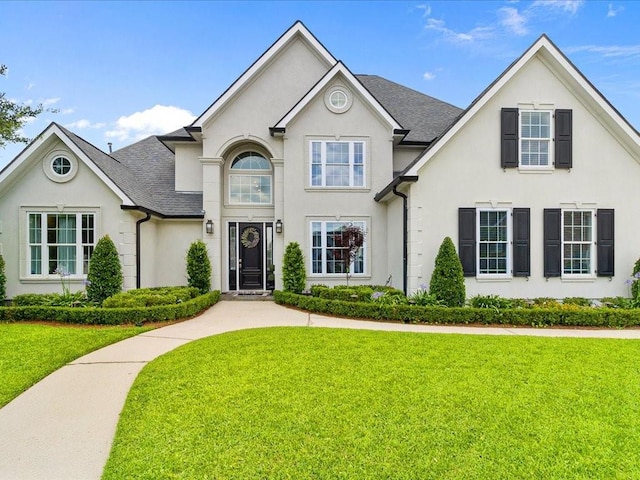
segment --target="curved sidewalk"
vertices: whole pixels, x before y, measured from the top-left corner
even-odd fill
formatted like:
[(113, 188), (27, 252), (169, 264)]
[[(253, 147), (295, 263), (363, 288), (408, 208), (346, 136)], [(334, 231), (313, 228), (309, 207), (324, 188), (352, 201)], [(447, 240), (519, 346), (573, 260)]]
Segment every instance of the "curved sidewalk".
[(323, 316), (286, 308), (269, 301), (221, 301), (197, 318), (147, 332), (93, 352), (74, 361), (50, 375), (5, 406), (0, 409), (0, 479), (23, 480), (84, 480), (99, 479), (109, 454), (119, 416), (132, 383), (144, 365), (159, 356), (191, 341), (216, 334), (243, 329), (277, 326), (299, 326), (345, 328), (415, 332), (496, 335), (521, 335), (640, 339), (640, 330), (587, 330), (463, 327), (411, 325), (342, 319)]

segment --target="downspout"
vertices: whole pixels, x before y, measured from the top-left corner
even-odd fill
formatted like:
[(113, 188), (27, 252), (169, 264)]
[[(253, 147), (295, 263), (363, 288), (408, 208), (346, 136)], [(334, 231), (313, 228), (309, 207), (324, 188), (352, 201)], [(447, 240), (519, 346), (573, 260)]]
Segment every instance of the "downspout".
[(141, 259), (140, 255), (141, 251), (141, 239), (140, 241), (141, 224), (150, 220), (152, 215), (148, 212), (145, 212), (147, 216), (137, 221), (136, 222), (136, 287), (138, 290), (141, 286)]
[(395, 195), (401, 197), (403, 200), (403, 290), (405, 295), (407, 295), (408, 281), (408, 259), (407, 261), (408, 253), (408, 199), (407, 195), (397, 190), (397, 184), (392, 190)]

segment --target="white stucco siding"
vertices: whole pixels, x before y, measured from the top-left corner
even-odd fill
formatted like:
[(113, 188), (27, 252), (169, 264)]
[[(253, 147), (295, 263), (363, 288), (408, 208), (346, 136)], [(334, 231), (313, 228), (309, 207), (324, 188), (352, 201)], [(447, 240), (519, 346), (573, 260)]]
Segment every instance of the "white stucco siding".
[[(310, 262), (311, 254), (310, 221), (364, 221), (367, 225), (367, 243), (366, 274), (351, 281), (355, 283), (383, 284), (391, 273), (387, 262), (388, 250), (388, 231), (386, 205), (376, 203), (373, 198), (376, 192), (382, 190), (392, 178), (393, 147), (391, 130), (369, 106), (355, 94), (354, 89), (348, 89), (354, 100), (349, 110), (339, 114), (331, 112), (324, 103), (324, 92), (311, 101), (303, 111), (288, 125), (284, 145), (284, 244), (294, 241), (301, 245), (307, 264), (307, 271), (311, 273)], [(310, 144), (311, 140), (328, 141), (362, 141), (365, 145), (365, 186), (361, 188), (332, 188), (312, 187), (310, 177)], [(309, 274), (307, 283), (344, 284), (344, 275), (326, 276)]]
[[(165, 220), (156, 220), (143, 223), (141, 231), (141, 257), (142, 267), (141, 286), (144, 287), (187, 285), (186, 261), (188, 249), (192, 242), (202, 238), (202, 220), (179, 220), (167, 219)], [(220, 270), (220, 265), (212, 265), (212, 271)], [(209, 252), (210, 257), (213, 252)]]
[(406, 146), (396, 146), (394, 150), (393, 157), (393, 170), (396, 172), (401, 172), (406, 168), (424, 151), (424, 147)]
[[(640, 255), (640, 241), (637, 234), (637, 225), (640, 218), (640, 164), (611, 134), (604, 121), (596, 116), (539, 60), (534, 59), (522, 69), (420, 170), (418, 183), (411, 186), (412, 223), (420, 222), (425, 226), (421, 234), (413, 228), (413, 262), (411, 266), (412, 290), (422, 282), (428, 283), (439, 246), (445, 236), (450, 236), (457, 247), (458, 237), (458, 207), (473, 207), (530, 208), (530, 246), (531, 276), (527, 278), (513, 278), (493, 281), (470, 278), (466, 279), (467, 295), (488, 294), (528, 298), (541, 296), (558, 297), (579, 296), (595, 298), (628, 294), (628, 288), (625, 284), (634, 262)], [(543, 268), (543, 212), (544, 208), (615, 208), (615, 275), (612, 279), (599, 277), (580, 281), (563, 278), (545, 278)], [(554, 109), (571, 109), (573, 113), (573, 166), (572, 170), (554, 169), (545, 172), (531, 173), (512, 168), (503, 170), (500, 166), (500, 109), (534, 102), (552, 105)], [(423, 259), (421, 266), (414, 260), (421, 252)]]
[(190, 192), (202, 191), (203, 187), (202, 172), (202, 166), (198, 158), (202, 156), (202, 144), (177, 144), (175, 147), (175, 190)]
[(296, 39), (273, 58), (265, 68), (236, 94), (220, 112), (203, 126), (204, 157), (216, 157), (220, 152), (221, 147), (231, 139), (237, 138), (240, 142), (243, 136), (256, 136), (267, 142), (275, 157), (281, 157), (280, 142), (270, 137), (269, 130), (327, 71), (326, 65), (318, 58), (305, 41)]
[[(60, 278), (56, 275), (39, 278), (29, 275), (27, 241), (28, 243), (28, 212), (75, 213), (95, 213), (95, 241), (108, 234), (114, 242), (120, 254), (121, 262), (131, 253), (124, 245), (131, 240), (130, 232), (122, 230), (121, 225), (131, 224), (135, 221), (134, 214), (120, 209), (121, 201), (98, 177), (61, 142), (56, 141), (39, 151), (21, 165), (22, 175), (3, 189), (0, 198), (0, 212), (2, 252), (6, 263), (7, 285), (7, 297), (11, 298), (17, 294), (30, 293), (61, 292)], [(59, 183), (50, 180), (45, 173), (43, 162), (53, 150), (75, 161), (78, 173), (69, 182)], [(72, 291), (84, 288), (80, 280), (71, 280)]]

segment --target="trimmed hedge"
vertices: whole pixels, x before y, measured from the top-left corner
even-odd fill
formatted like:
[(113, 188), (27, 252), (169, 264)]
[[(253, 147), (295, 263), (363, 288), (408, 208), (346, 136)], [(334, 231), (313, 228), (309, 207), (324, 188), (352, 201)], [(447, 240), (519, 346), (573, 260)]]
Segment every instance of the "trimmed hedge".
[(131, 290), (126, 292), (122, 292), (105, 299), (102, 305), (103, 308), (123, 308), (146, 307), (161, 305), (168, 305), (186, 302), (200, 295), (199, 289), (195, 287), (159, 287), (155, 288), (147, 288)]
[(431, 307), (412, 305), (388, 305), (384, 304), (334, 300), (295, 294), (290, 292), (274, 291), (274, 298), (276, 303), (295, 307), (315, 313), (365, 319), (447, 325), (467, 325), (471, 324), (540, 327), (553, 326), (576, 327), (600, 327), (619, 328), (640, 326), (640, 309), (586, 308), (552, 308), (515, 308), (502, 310), (486, 308), (460, 307)]
[(34, 306), (0, 307), (0, 322), (36, 321), (47, 321), (76, 324), (97, 325), (142, 324), (152, 322), (170, 321), (194, 316), (218, 302), (220, 295), (220, 291), (213, 291), (185, 302), (168, 305), (161, 305), (148, 307), (126, 308), (111, 308), (89, 307), (84, 308), (68, 307)]

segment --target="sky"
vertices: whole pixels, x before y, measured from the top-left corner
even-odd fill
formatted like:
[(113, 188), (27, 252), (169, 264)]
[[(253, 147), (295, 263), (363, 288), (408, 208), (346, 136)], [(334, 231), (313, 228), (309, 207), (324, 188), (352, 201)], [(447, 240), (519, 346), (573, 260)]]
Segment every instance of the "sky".
[[(0, 89), (9, 99), (23, 104), (42, 105), (49, 110), (25, 126), (22, 134), (33, 139), (54, 120), (106, 152), (110, 141), (115, 150), (153, 134), (164, 134), (191, 123), (200, 114), (297, 20), (301, 20), (326, 48), (355, 74), (376, 74), (464, 109), (544, 32), (635, 128), (640, 129), (640, 2), (624, 1), (541, 0), (525, 1), (493, 1), (293, 2), (87, 1), (0, 1), (0, 63), (8, 67), (7, 76), (0, 76)], [(0, 169), (15, 157), (26, 145), (13, 143), (0, 150)]]

